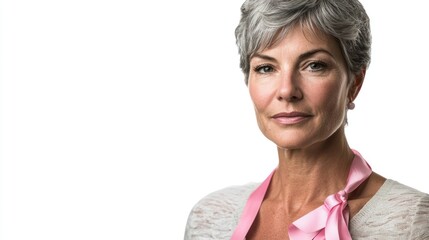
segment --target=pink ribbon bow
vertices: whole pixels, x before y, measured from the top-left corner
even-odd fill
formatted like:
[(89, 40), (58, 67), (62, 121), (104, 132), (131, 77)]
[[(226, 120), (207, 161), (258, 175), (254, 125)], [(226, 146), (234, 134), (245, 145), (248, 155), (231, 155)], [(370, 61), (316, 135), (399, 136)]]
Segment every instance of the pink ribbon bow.
[[(337, 193), (331, 195), (326, 198), (323, 205), (300, 218), (291, 224), (288, 229), (290, 240), (312, 239), (317, 240), (327, 239), (332, 240), (350, 240), (352, 239), (348, 229), (349, 219), (349, 212), (347, 205), (348, 194), (355, 190), (358, 186), (368, 178), (372, 172), (371, 168), (357, 151), (353, 150), (355, 156), (352, 163), (345, 188)], [(244, 240), (258, 212), (261, 205), (270, 181), (274, 171), (270, 175), (250, 196), (244, 209), (238, 225), (233, 234), (230, 240)]]

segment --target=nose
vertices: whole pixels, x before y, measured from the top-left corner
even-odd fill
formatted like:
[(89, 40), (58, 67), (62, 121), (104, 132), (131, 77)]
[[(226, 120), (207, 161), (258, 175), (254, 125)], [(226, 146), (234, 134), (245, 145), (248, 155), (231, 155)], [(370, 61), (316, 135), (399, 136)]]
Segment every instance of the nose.
[(299, 81), (297, 77), (292, 73), (284, 73), (286, 74), (282, 74), (282, 76), (279, 82), (277, 97), (278, 100), (281, 101), (295, 102), (300, 100), (303, 98), (303, 94), (299, 86)]

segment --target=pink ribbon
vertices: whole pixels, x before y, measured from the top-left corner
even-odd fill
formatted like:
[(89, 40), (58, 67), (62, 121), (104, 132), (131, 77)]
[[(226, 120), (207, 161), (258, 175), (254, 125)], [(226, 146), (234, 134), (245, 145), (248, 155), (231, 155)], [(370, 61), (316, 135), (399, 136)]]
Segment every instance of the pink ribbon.
[[(352, 162), (348, 176), (347, 182), (345, 188), (337, 193), (331, 195), (326, 198), (323, 205), (314, 210), (295, 221), (288, 227), (289, 237), (292, 240), (312, 239), (319, 240), (325, 239), (334, 240), (350, 240), (352, 239), (348, 229), (349, 219), (349, 211), (347, 207), (347, 202), (348, 194), (355, 190), (358, 186), (368, 178), (372, 172), (371, 168), (357, 151), (353, 150), (355, 156)], [(244, 208), (243, 213), (233, 234), (230, 240), (244, 240), (259, 210), (272, 177), (274, 170), (267, 178), (250, 196)]]

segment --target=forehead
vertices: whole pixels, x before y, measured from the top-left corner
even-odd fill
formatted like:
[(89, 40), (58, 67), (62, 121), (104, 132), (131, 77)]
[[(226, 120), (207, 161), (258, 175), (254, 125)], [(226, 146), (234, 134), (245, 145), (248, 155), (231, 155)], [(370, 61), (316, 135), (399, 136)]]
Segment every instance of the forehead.
[(289, 52), (298, 52), (307, 51), (320, 48), (325, 50), (329, 52), (338, 57), (342, 57), (342, 52), (340, 46), (337, 39), (332, 36), (325, 33), (315, 28), (309, 28), (299, 26), (295, 26), (290, 28), (287, 32), (276, 35), (276, 40), (270, 45), (264, 49), (260, 49), (257, 53), (274, 53), (280, 51), (278, 50)]

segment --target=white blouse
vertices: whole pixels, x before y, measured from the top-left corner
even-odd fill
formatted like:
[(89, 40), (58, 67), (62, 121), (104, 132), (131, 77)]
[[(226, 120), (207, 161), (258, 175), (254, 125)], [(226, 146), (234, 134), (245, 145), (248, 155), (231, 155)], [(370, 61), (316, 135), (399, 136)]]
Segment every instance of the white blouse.
[[(388, 179), (377, 192), (355, 216), (350, 221), (349, 227), (352, 239), (371, 240), (379, 239), (400, 240), (420, 240), (429, 239), (429, 195), (394, 181)], [(250, 193), (260, 184), (248, 184), (241, 186), (235, 186), (223, 189), (212, 193), (205, 197), (197, 203), (191, 211), (189, 215), (185, 232), (184, 240), (206, 240), (210, 239), (223, 240), (229, 240), (237, 224)]]

